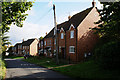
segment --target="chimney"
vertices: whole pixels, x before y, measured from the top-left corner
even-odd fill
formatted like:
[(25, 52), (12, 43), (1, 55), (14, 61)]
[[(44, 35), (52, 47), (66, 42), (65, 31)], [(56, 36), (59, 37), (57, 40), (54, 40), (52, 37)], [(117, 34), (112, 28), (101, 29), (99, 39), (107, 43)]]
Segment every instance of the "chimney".
[(47, 36), (47, 31), (46, 34)]
[(24, 42), (24, 39), (21, 41)]
[(68, 20), (72, 19), (71, 18), (70, 14), (68, 17)]
[(95, 7), (96, 2), (93, 0), (92, 5), (92, 7)]

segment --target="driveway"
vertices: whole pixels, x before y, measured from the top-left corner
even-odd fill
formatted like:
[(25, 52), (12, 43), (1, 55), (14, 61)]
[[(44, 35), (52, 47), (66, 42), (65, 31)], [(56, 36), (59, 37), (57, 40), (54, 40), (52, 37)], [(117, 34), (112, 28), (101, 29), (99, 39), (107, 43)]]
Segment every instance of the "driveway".
[(6, 79), (6, 80), (13, 79), (11, 80), (16, 79), (14, 80), (18, 79), (16, 80), (20, 79), (25, 80), (29, 79), (28, 80), (33, 79), (37, 80), (36, 79), (40, 80), (38, 79), (47, 80), (45, 79), (49, 80), (48, 79), (54, 80), (54, 79), (58, 80), (59, 78), (61, 80), (66, 79), (64, 80), (68, 79), (69, 80), (70, 78), (59, 73), (53, 71), (46, 68), (41, 67), (34, 64), (29, 63), (25, 62), (20, 59), (5, 59), (5, 60), (7, 64)]

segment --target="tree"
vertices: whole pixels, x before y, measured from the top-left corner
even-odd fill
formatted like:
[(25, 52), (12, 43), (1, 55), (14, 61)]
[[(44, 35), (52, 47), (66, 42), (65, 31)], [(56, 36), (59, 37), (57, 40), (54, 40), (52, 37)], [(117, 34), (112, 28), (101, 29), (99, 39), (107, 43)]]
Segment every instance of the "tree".
[(99, 21), (95, 23), (100, 25), (97, 27), (99, 28), (94, 28), (92, 29), (97, 31), (96, 32), (100, 34), (101, 37), (105, 37), (110, 40), (114, 40), (112, 39), (116, 40), (120, 40), (120, 26), (119, 28), (120, 22), (120, 13), (119, 15), (120, 11), (120, 1), (118, 2), (101, 2), (102, 5), (103, 3), (103, 9), (97, 11), (99, 11), (101, 17)]
[(6, 32), (9, 32), (10, 27), (9, 27), (12, 23), (17, 26), (20, 27), (24, 26), (23, 25), (23, 21), (27, 18), (25, 17), (29, 14), (25, 14), (26, 11), (32, 9), (30, 8), (34, 5), (31, 4), (34, 2), (27, 2), (25, 1), (27, 0), (23, 0), (26, 2), (15, 2), (13, 1), (15, 0), (11, 0), (14, 2), (3, 2), (2, 3), (1, 5), (0, 3), (0, 7), (2, 4), (2, 9), (1, 7), (2, 11), (3, 12), (0, 12), (2, 15), (2, 23), (0, 23), (0, 30), (3, 30), (1, 31), (0, 32), (0, 38), (1, 40), (2, 38), (2, 42), (0, 39), (0, 42), (2, 45), (0, 45), (1, 48), (2, 46), (2, 50), (1, 49), (0, 52), (2, 51), (3, 52), (4, 49), (6, 44), (9, 44), (8, 37), (9, 36), (5, 36)]
[(120, 66), (118, 65), (120, 62), (120, 57), (119, 59), (120, 55), (119, 53), (120, 43), (120, 13), (119, 15), (120, 11), (120, 1), (118, 2), (101, 2), (103, 5), (103, 9), (99, 10), (98, 10), (100, 14), (101, 17), (99, 21), (95, 23), (100, 25), (96, 28), (94, 28), (92, 29), (96, 31), (96, 34), (97, 32), (100, 36), (100, 41), (95, 49), (94, 56), (95, 56), (95, 60), (99, 63), (100, 63), (101, 66), (108, 69), (118, 69)]
[(42, 35), (39, 39), (40, 40), (44, 39), (43, 38)]
[(32, 2), (2, 2), (2, 33), (9, 32), (7, 31), (11, 28), (7, 26), (10, 25), (13, 23), (13, 24), (19, 26), (17, 27), (22, 27), (23, 25), (23, 21), (27, 18), (25, 17), (29, 14), (22, 14), (26, 12), (24, 11), (30, 10), (30, 9), (32, 6)]

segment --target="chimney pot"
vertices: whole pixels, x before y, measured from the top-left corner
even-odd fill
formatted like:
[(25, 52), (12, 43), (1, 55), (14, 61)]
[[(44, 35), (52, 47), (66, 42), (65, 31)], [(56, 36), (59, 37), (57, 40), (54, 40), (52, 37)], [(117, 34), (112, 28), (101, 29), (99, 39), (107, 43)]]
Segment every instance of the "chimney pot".
[(68, 17), (68, 20), (72, 19), (71, 18), (70, 14)]
[(92, 5), (92, 7), (95, 7), (96, 2), (93, 0)]

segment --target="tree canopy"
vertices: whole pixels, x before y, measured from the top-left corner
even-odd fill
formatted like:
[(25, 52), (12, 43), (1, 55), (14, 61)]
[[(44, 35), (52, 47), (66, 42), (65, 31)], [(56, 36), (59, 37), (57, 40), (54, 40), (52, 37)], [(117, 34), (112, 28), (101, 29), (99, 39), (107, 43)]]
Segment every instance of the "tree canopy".
[(100, 14), (101, 18), (98, 22), (95, 23), (100, 24), (98, 27), (99, 28), (94, 28), (94, 30), (97, 30), (95, 31), (101, 35), (101, 37), (107, 37), (109, 39), (114, 39), (119, 40), (120, 38), (120, 25), (119, 27), (120, 23), (120, 1), (118, 2), (101, 2), (103, 5), (103, 9), (99, 10), (98, 10)]
[(0, 40), (1, 38), (0, 43), (0, 47), (2, 47), (2, 50), (0, 50), (1, 53), (1, 51), (4, 52), (3, 49), (4, 51), (4, 47), (6, 44), (10, 44), (9, 40), (8, 39), (9, 37), (5, 35), (7, 31), (8, 33), (10, 28), (11, 27), (9, 27), (12, 23), (17, 26), (20, 27), (24, 26), (23, 25), (23, 21), (25, 21), (26, 17), (28, 14), (24, 13), (28, 10), (30, 10), (33, 5), (32, 3), (34, 2), (26, 2), (26, 0), (20, 0), (25, 2), (15, 2), (15, 0), (11, 0), (11, 2), (4, 2), (6, 1), (1, 2), (0, 6), (2, 6), (0, 12), (2, 15), (1, 14), (0, 18), (2, 18), (0, 21), (1, 22), (0, 25), (0, 31), (1, 29), (0, 34)]
[(100, 25), (96, 28), (94, 28), (92, 29), (96, 31), (96, 33), (100, 34), (100, 40), (96, 47), (94, 51), (95, 61), (99, 61), (97, 62), (103, 67), (107, 69), (119, 69), (120, 66), (118, 65), (120, 62), (120, 56), (119, 52), (120, 44), (120, 1), (118, 2), (102, 2), (103, 5), (103, 9), (97, 11), (99, 11), (101, 17), (99, 21), (95, 23)]
[(32, 2), (2, 2), (2, 33), (9, 32), (7, 31), (11, 28), (7, 26), (10, 25), (13, 23), (13, 24), (19, 26), (17, 27), (22, 27), (23, 25), (23, 21), (27, 18), (25, 17), (29, 14), (22, 14), (26, 12), (24, 11), (30, 10), (32, 6)]

